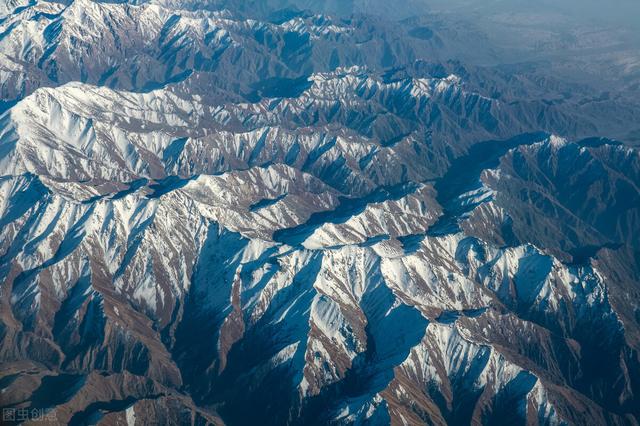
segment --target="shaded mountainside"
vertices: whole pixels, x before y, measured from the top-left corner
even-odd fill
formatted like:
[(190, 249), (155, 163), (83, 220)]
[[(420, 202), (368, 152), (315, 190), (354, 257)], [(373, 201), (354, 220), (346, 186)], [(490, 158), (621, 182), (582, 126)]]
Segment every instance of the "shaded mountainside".
[(0, 83), (3, 105), (0, 124), (0, 399), (2, 407), (53, 410), (60, 424), (251, 424), (268, 420), (268, 424), (638, 424), (640, 420), (640, 246), (640, 150), (605, 138), (583, 139), (637, 118), (637, 111), (614, 99), (583, 103), (580, 90), (550, 103), (566, 83), (533, 80), (526, 75), (423, 60), (443, 42), (423, 28), (406, 31), (375, 17), (336, 18), (304, 12), (252, 19), (215, 4), (178, 9), (164, 1), (137, 5), (80, 0), (67, 4), (38, 2), (0, 10)]

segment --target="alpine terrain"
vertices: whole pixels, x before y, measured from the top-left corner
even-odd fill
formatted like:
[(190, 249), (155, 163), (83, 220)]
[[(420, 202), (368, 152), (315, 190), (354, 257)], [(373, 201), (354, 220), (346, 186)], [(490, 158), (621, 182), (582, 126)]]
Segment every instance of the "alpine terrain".
[(516, 13), (504, 2), (461, 1), (455, 10), (431, 0), (384, 1), (171, 0), (0, 0), (0, 404), (5, 424), (196, 425), (639, 425), (640, 413), (640, 42), (624, 27), (587, 25), (560, 10)]

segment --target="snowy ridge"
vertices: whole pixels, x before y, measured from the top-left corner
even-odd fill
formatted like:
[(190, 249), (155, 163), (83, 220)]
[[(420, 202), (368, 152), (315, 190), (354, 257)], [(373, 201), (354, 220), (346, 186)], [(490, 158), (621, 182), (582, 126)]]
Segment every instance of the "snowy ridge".
[[(550, 377), (538, 361), (503, 351), (503, 337), (495, 329), (504, 310), (511, 322), (528, 324), (536, 345), (550, 345), (550, 335), (538, 330), (561, 330), (574, 340), (591, 344), (580, 330), (597, 324), (615, 336), (624, 328), (609, 302), (603, 276), (591, 265), (570, 266), (529, 244), (501, 247), (464, 232), (484, 208), (494, 209), (497, 193), (484, 183), (464, 189), (444, 209), (433, 183), (406, 184), (361, 196), (340, 193), (338, 184), (297, 156), (288, 165), (276, 161), (296, 144), (311, 157), (328, 138), (269, 127), (237, 134), (226, 130), (211, 139), (231, 162), (216, 170), (189, 167), (204, 174), (174, 175), (189, 152), (208, 137), (175, 139), (175, 135), (203, 115), (203, 106), (160, 91), (143, 94), (121, 94), (99, 87), (80, 104), (78, 91), (87, 86), (71, 84), (59, 89), (41, 89), (4, 114), (3, 144), (12, 147), (2, 182), (2, 275), (11, 285), (10, 305), (15, 319), (30, 329), (47, 323), (56, 330), (63, 314), (51, 317), (43, 306), (61, 306), (79, 328), (90, 311), (98, 325), (113, 322), (115, 331), (70, 343), (53, 333), (53, 339), (64, 343), (69, 364), (92, 366), (107, 348), (120, 345), (124, 325), (141, 313), (160, 328), (173, 331), (163, 340), (138, 330), (131, 341), (156, 349), (144, 364), (155, 381), (166, 382), (165, 371), (177, 371), (197, 389), (204, 382), (221, 380), (241, 388), (250, 375), (257, 389), (272, 382), (274, 371), (284, 371), (290, 379), (291, 404), (305, 406), (305, 400), (321, 400), (334, 420), (347, 423), (364, 419), (397, 419), (408, 424), (426, 414), (446, 422), (463, 415), (488, 421), (494, 412), (514, 409), (513, 416), (562, 423), (562, 410), (573, 403), (557, 392), (565, 373)], [(319, 158), (350, 159), (354, 171), (363, 172), (360, 156), (373, 142), (356, 137), (337, 136)], [(471, 413), (455, 412), (441, 400), (453, 397), (459, 380), (479, 396)], [(208, 360), (192, 360), (184, 348), (195, 333), (215, 335), (216, 349), (195, 349), (209, 354)], [(463, 230), (430, 236), (429, 231), (454, 208)], [(326, 391), (358, 376), (355, 397)], [(106, 161), (117, 174), (91, 164), (100, 155), (114, 156)], [(489, 234), (509, 216), (499, 207), (500, 216), (487, 222)], [(92, 358), (73, 358), (77, 344), (90, 348)], [(123, 105), (121, 117), (111, 114), (105, 100)], [(184, 363), (197, 365), (208, 374), (195, 378)], [(406, 400), (420, 393), (420, 410), (409, 409)], [(503, 393), (519, 397), (517, 406), (503, 406)], [(374, 148), (399, 156), (402, 145)], [(122, 187), (118, 172), (129, 177), (131, 183)], [(60, 154), (43, 156), (43, 145)], [(167, 353), (180, 354), (177, 362), (169, 361)], [(479, 171), (482, 179), (501, 174)], [(404, 174), (421, 177), (420, 168)], [(554, 145), (553, 138), (533, 146)], [(426, 393), (415, 386), (420, 383), (432, 390)], [(249, 359), (248, 365), (238, 365), (236, 359)], [(241, 401), (229, 396), (229, 407)], [(83, 282), (97, 283), (78, 291)], [(551, 364), (563, 362), (547, 354)], [(107, 128), (105, 114), (115, 126)], [(83, 308), (72, 307), (78, 297)], [(109, 297), (100, 294), (111, 286)], [(270, 151), (270, 160), (259, 160)], [(562, 350), (573, 351), (569, 342)]]
[(605, 139), (573, 140), (551, 132), (580, 125), (563, 110), (512, 101), (489, 81), (483, 87), (459, 64), (435, 65), (417, 61), (426, 51), (408, 49), (399, 33), (358, 17), (347, 19), (287, 10), (269, 20), (241, 17), (217, 2), (175, 4), (164, 0), (117, 3), (77, 0), (67, 3), (8, 3), (0, 11), (0, 360), (0, 378), (10, 405), (36, 409), (43, 395), (65, 394), (65, 400), (49, 402), (63, 423), (80, 424), (95, 418), (106, 423), (253, 424), (269, 419), (274, 424), (633, 424), (640, 414), (636, 284), (640, 194), (639, 150)]

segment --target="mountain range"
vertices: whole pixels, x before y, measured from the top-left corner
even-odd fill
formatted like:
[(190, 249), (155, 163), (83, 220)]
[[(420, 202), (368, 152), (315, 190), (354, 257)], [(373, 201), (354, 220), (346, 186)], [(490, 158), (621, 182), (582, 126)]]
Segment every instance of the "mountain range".
[[(584, 60), (506, 63), (504, 46), (486, 45), (494, 36), (427, 10), (421, 2), (408, 2), (396, 10), (379, 2), (183, 1), (8, 0), (0, 4), (0, 403), (3, 409), (27, 409), (54, 414), (55, 424), (190, 424), (525, 425), (588, 424), (635, 425), (640, 423), (640, 100), (640, 75), (630, 55), (624, 78), (566, 78)], [(411, 7), (426, 9), (424, 15), (406, 16)], [(623, 72), (609, 61), (606, 69)]]

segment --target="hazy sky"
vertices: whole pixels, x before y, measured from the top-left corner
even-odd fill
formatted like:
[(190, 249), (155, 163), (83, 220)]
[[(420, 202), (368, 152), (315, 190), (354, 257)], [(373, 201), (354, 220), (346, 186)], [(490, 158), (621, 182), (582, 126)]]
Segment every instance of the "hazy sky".
[(460, 13), (471, 12), (495, 13), (499, 12), (526, 13), (560, 13), (577, 21), (611, 25), (621, 24), (640, 31), (640, 0), (423, 0), (428, 7), (444, 11), (455, 11)]

